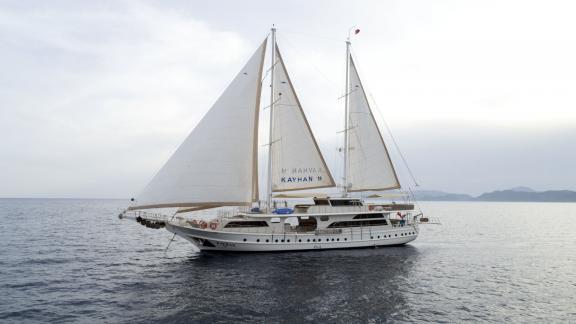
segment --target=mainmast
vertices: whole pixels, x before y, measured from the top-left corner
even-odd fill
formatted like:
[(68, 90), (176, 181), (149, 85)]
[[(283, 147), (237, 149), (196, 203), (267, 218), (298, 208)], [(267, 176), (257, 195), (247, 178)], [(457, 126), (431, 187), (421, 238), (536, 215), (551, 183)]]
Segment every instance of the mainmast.
[(272, 27), (271, 30), (271, 59), (270, 78), (271, 82), (270, 89), (270, 110), (269, 117), (270, 115), (269, 130), (269, 141), (268, 145), (269, 151), (268, 158), (267, 199), (267, 205), (270, 212), (272, 207), (272, 155), (273, 133), (273, 122), (274, 100), (274, 86), (275, 54), (276, 53), (275, 46), (276, 42), (275, 38), (276, 28)]
[(345, 114), (344, 137), (344, 152), (343, 175), (343, 190), (342, 194), (344, 198), (348, 196), (348, 158), (349, 148), (348, 131), (349, 111), (348, 107), (349, 103), (349, 79), (350, 45), (350, 34), (346, 41), (346, 66), (345, 89)]

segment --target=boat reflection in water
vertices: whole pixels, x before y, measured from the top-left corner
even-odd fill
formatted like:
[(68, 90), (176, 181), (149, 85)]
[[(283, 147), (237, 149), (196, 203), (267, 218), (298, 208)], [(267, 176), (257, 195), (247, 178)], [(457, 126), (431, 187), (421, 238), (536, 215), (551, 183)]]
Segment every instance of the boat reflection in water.
[[(161, 321), (232, 321), (281, 322), (296, 323), (305, 321), (320, 322), (361, 322), (393, 320), (403, 320), (410, 312), (410, 306), (405, 291), (409, 290), (411, 273), (420, 258), (417, 247), (408, 245), (396, 247), (300, 252), (270, 253), (234, 253), (222, 258), (221, 252), (206, 252), (176, 263), (160, 263), (153, 271), (167, 279), (157, 283), (166, 294), (156, 294), (164, 298), (147, 301), (150, 315)], [(154, 309), (162, 305), (179, 305), (173, 313), (159, 319), (153, 315)]]

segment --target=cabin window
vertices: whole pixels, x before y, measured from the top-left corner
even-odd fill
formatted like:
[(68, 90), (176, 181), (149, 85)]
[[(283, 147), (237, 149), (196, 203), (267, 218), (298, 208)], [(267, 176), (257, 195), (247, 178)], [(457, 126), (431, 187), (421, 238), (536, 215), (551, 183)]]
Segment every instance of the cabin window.
[(387, 221), (384, 219), (377, 219), (379, 220), (375, 220), (353, 221), (345, 221), (335, 222), (329, 225), (328, 228), (341, 228), (350, 227), (371, 226), (378, 226), (387, 225)]
[(359, 214), (353, 217), (353, 219), (362, 219), (379, 218), (384, 218), (384, 214), (380, 213), (375, 213), (373, 214)]
[(255, 227), (268, 227), (268, 224), (264, 221), (230, 221), (232, 222), (228, 222), (225, 226), (225, 228), (236, 228)]
[(298, 217), (298, 226), (296, 227), (296, 231), (299, 232), (307, 232), (314, 231), (317, 227), (317, 222), (316, 218), (312, 217)]
[(315, 205), (330, 205), (330, 201), (327, 199), (318, 198), (314, 198), (314, 201)]
[(360, 200), (356, 199), (333, 199), (329, 201), (332, 206), (362, 206), (362, 204)]

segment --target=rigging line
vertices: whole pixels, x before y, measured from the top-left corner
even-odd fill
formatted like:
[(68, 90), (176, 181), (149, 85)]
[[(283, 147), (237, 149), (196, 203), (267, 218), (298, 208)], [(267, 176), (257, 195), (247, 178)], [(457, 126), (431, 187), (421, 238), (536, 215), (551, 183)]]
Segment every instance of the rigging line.
[(313, 34), (299, 32), (289, 31), (282, 29), (282, 32), (285, 33), (293, 34), (294, 35), (307, 37), (311, 38), (322, 39), (337, 42), (342, 42), (342, 39), (332, 38), (331, 37), (321, 36)]
[(409, 186), (408, 189), (416, 207), (417, 207), (421, 214), (423, 214), (423, 211), (414, 194), (411, 188)]
[(374, 105), (375, 105), (381, 120), (385, 126), (387, 131), (389, 134), (395, 147), (399, 154), (408, 172), (416, 187), (420, 186), (417, 181), (402, 152), (400, 149), (399, 145), (398, 145), (394, 136), (389, 126), (385, 120), (380, 109), (377, 104), (374, 98), (373, 97), (372, 93), (368, 92), (371, 98)]
[(175, 239), (176, 233), (174, 233), (167, 246), (164, 252), (166, 253), (168, 250), (171, 244)]
[[(171, 244), (175, 239), (176, 233), (174, 233), (174, 234), (170, 240), (164, 252), (165, 253), (167, 252)], [(178, 213), (178, 210), (176, 210), (168, 222), (168, 223), (174, 220), (174, 219)]]
[[(387, 131), (391, 138), (394, 145), (400, 156), (403, 163), (416, 187), (420, 186), (406, 160), (389, 126), (383, 116), (382, 112), (379, 107), (371, 92), (367, 90), (364, 84), (364, 91), (370, 95), (371, 100), (375, 107), (381, 120), (385, 126)], [(362, 74), (358, 65), (355, 60), (355, 65), (356, 71), (360, 74)], [(352, 50), (352, 46), (350, 46), (352, 55), (357, 57), (356, 53)]]
[[(336, 86), (336, 89), (340, 88), (339, 87), (336, 82), (335, 82), (328, 77), (315, 65), (309, 60), (305, 60), (308, 64), (308, 65), (312, 67), (320, 76), (333, 85)], [(287, 39), (284, 35), (279, 36), (288, 46), (291, 49), (295, 52), (301, 57), (305, 57), (303, 53), (297, 49), (297, 47), (293, 45), (294, 44)]]

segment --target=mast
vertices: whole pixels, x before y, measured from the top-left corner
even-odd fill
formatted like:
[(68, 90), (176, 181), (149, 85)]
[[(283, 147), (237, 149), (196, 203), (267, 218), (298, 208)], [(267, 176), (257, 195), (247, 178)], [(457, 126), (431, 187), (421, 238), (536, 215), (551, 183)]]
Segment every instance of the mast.
[(269, 147), (268, 162), (267, 195), (267, 205), (270, 212), (271, 212), (272, 205), (272, 153), (273, 131), (274, 92), (274, 80), (275, 58), (275, 47), (276, 41), (275, 37), (276, 29), (273, 24), (271, 30), (271, 72), (270, 76), (271, 82), (270, 91), (270, 111), (269, 118), (270, 116), (269, 129)]
[(348, 131), (349, 111), (348, 107), (349, 103), (349, 73), (350, 41), (350, 34), (346, 41), (346, 66), (345, 89), (345, 114), (344, 137), (344, 161), (343, 166), (343, 190), (342, 194), (344, 198), (348, 196), (348, 156), (349, 148)]

